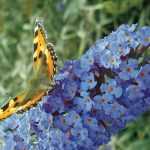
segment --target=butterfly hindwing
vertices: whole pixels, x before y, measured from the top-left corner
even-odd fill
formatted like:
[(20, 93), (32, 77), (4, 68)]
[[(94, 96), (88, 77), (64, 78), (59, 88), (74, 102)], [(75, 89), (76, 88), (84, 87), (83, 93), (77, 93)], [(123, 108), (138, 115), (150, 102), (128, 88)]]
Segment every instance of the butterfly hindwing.
[(53, 45), (50, 43), (47, 44), (47, 49), (45, 50), (46, 58), (47, 68), (48, 66), (47, 70), (48, 68), (48, 76), (51, 78), (53, 78), (53, 76), (56, 72), (56, 64), (57, 58), (54, 51)]

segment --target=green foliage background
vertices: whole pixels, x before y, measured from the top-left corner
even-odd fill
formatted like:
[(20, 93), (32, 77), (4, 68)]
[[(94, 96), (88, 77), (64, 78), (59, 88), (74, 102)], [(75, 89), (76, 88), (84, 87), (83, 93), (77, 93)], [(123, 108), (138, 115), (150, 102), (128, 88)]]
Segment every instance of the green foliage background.
[[(150, 25), (150, 2), (147, 0), (42, 0), (0, 0), (0, 96), (3, 98), (8, 97), (8, 95), (12, 95), (22, 88), (26, 87), (26, 80), (32, 67), (33, 33), (35, 19), (40, 17), (44, 20), (44, 24), (48, 34), (48, 39), (54, 44), (59, 60), (59, 65), (62, 66), (63, 62), (68, 59), (76, 59), (80, 57), (96, 39), (101, 38), (109, 34), (113, 30), (114, 30), (120, 25), (126, 23), (130, 24), (137, 23), (141, 26)], [(110, 144), (100, 148), (105, 150), (109, 147), (114, 150), (150, 150), (150, 113), (146, 113), (137, 121), (131, 124), (118, 135), (112, 138)]]

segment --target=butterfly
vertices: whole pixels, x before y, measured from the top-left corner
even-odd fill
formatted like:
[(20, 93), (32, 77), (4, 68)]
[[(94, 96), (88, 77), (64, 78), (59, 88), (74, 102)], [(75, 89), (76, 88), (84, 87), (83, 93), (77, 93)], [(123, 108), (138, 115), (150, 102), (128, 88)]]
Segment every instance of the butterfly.
[(33, 68), (31, 72), (30, 78), (28, 81), (28, 86), (15, 97), (14, 98), (10, 98), (6, 100), (0, 101), (0, 120), (7, 118), (13, 114), (17, 112), (21, 112), (26, 110), (36, 105), (42, 98), (42, 97), (46, 95), (48, 90), (52, 84), (54, 76), (56, 73), (57, 62), (57, 58), (54, 50), (54, 46), (50, 43), (47, 42), (47, 37), (42, 21), (38, 20), (36, 20), (36, 25), (34, 31), (33, 50), (34, 48), (33, 59)]

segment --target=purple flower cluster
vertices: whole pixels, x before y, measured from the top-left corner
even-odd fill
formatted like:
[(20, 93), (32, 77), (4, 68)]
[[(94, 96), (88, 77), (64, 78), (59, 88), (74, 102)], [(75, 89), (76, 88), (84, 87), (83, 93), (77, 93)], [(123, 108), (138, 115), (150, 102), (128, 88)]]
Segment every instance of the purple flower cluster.
[(48, 96), (44, 97), (42, 102), (36, 107), (23, 114), (19, 115), (16, 114), (0, 123), (0, 148), (4, 150), (60, 150), (96, 150), (100, 145), (105, 144), (110, 140), (111, 136), (123, 128), (130, 121), (135, 120), (137, 116), (146, 111), (150, 108), (150, 67), (149, 60), (144, 59), (143, 53), (149, 50), (150, 42), (150, 27), (144, 27), (140, 29), (137, 29), (136, 25), (129, 26), (127, 25), (122, 25), (114, 32), (113, 32), (108, 36), (101, 40), (99, 40), (78, 60), (70, 61), (66, 62), (63, 68), (56, 77), (55, 80), (56, 84), (54, 89), (50, 91)]

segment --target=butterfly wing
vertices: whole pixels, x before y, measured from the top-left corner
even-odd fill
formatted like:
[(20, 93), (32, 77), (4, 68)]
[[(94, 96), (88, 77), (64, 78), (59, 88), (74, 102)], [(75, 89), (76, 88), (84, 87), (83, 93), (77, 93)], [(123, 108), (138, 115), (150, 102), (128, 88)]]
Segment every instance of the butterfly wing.
[(43, 68), (47, 70), (44, 70), (46, 74), (49, 79), (52, 79), (54, 74), (56, 73), (56, 65), (57, 57), (56, 57), (54, 49), (52, 44), (50, 43), (47, 44), (47, 37), (42, 23), (40, 23), (42, 22), (37, 20), (36, 23), (36, 27), (34, 33), (34, 52), (33, 56), (34, 64), (33, 66), (36, 71), (40, 69), (41, 67), (39, 66), (45, 66), (48, 68)]
[(40, 21), (36, 21), (36, 26), (34, 32), (34, 42), (33, 40), (34, 44), (34, 51), (33, 58), (34, 62), (33, 66), (35, 70), (36, 70), (40, 69), (41, 65), (43, 61), (43, 59), (42, 61), (43, 55), (45, 51), (47, 45), (46, 42), (47, 42), (46, 40), (46, 36), (43, 25), (42, 24)]
[(57, 58), (55, 54), (53, 46), (51, 43), (47, 43), (47, 40), (45, 31), (42, 23), (40, 22), (42, 21), (36, 21), (36, 25), (34, 33), (34, 45), (33, 64), (33, 69), (31, 74), (31, 78), (28, 83), (29, 83), (28, 87), (22, 92), (21, 91), (19, 95), (14, 98), (11, 98), (7, 104), (3, 105), (0, 109), (0, 120), (2, 120), (8, 117), (14, 113), (19, 111), (23, 111), (32, 107), (36, 105), (39, 100), (45, 95), (50, 85), (50, 81), (52, 80), (54, 75), (56, 72), (56, 64)]

